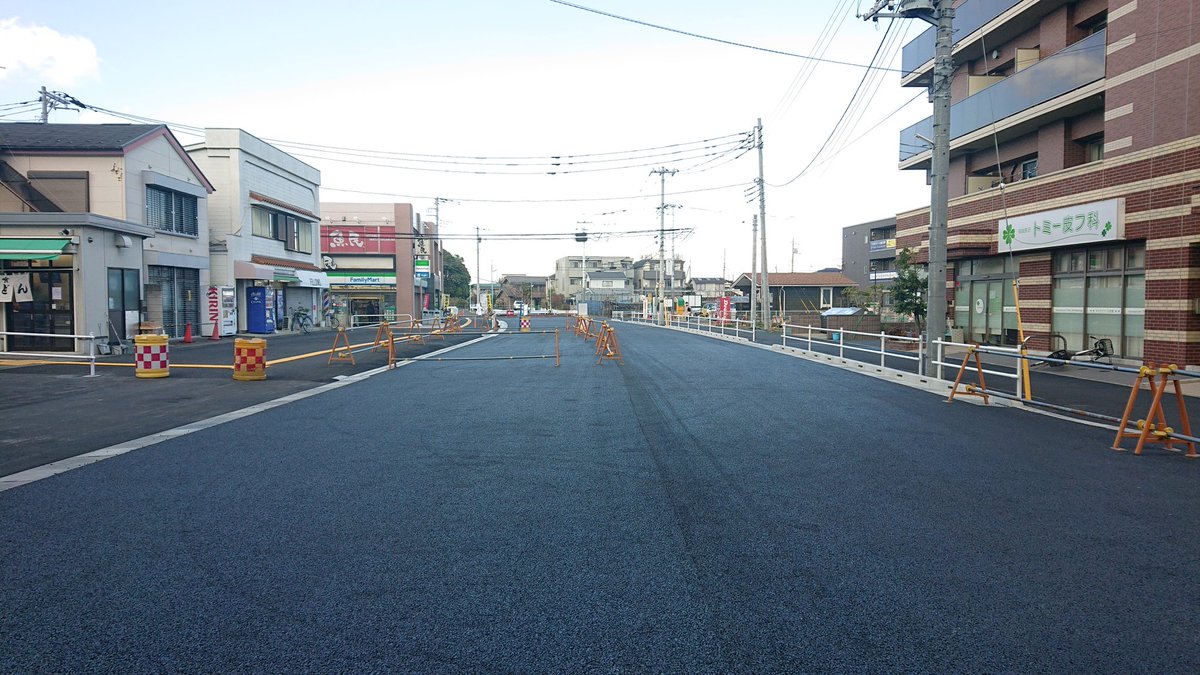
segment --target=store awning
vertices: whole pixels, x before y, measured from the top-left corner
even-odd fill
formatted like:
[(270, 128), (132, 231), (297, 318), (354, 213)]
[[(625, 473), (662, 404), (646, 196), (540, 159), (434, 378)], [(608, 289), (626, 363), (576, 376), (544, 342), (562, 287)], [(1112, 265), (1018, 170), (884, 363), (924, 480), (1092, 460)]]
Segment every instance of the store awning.
[(301, 279), (293, 274), (290, 274), (275, 272), (273, 276), (274, 281), (293, 283), (299, 283)]
[(63, 250), (71, 240), (64, 238), (48, 238), (46, 239), (0, 239), (0, 260), (47, 260), (55, 258), (62, 254)]

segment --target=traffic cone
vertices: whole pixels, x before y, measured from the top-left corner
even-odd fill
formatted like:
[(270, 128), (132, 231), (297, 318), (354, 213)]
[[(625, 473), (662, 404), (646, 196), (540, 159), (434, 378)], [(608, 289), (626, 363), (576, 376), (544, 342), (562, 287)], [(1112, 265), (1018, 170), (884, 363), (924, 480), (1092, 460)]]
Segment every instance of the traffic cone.
[(220, 322), (218, 321), (214, 322), (214, 326), (212, 334), (209, 340), (216, 341), (220, 341)]
[(192, 325), (190, 322), (186, 324), (185, 333), (183, 340), (183, 343), (188, 344), (192, 343), (193, 339), (192, 332)]

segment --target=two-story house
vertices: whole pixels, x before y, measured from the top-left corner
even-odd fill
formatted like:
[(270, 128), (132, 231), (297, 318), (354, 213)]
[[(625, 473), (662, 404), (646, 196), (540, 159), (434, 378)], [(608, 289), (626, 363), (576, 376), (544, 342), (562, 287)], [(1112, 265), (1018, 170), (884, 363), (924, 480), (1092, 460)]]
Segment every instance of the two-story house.
[[(0, 271), (5, 277), (0, 287), (3, 331), (61, 335), (96, 335), (118, 340), (133, 337), (140, 322), (153, 323), (171, 337), (182, 337), (188, 325), (199, 326), (201, 287), (208, 283), (208, 241), (207, 202), (213, 186), (164, 125), (110, 124), (97, 125), (14, 123), (0, 125)], [(63, 338), (12, 336), (3, 345), (8, 350), (87, 351), (84, 342)]]

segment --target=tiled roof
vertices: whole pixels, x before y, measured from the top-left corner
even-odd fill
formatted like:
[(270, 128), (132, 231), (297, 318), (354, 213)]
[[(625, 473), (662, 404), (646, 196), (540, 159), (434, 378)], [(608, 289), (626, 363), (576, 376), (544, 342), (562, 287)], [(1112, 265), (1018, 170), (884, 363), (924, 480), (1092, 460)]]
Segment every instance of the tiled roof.
[[(810, 273), (769, 273), (768, 282), (772, 287), (787, 286), (856, 286), (856, 281), (841, 273), (814, 272)], [(749, 277), (749, 273), (743, 273), (740, 277)]]
[(321, 269), (310, 262), (285, 259), (259, 255), (252, 255), (251, 262), (257, 264), (268, 265), (278, 267), (299, 269), (311, 271), (321, 271)]
[(30, 151), (43, 150), (66, 151), (118, 151), (146, 136), (165, 128), (161, 125), (127, 124), (51, 124), (29, 123), (0, 123), (0, 151)]

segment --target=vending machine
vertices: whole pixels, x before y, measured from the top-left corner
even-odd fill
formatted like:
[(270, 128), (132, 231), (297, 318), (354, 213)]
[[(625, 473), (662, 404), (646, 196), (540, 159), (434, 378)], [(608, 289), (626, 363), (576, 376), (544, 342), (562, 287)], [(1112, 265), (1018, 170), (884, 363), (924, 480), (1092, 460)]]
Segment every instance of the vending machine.
[(207, 336), (213, 335), (214, 325), (219, 325), (217, 336), (222, 337), (236, 336), (238, 319), (235, 288), (226, 286), (209, 286), (206, 291), (205, 308), (204, 316), (201, 323), (202, 335)]
[(275, 300), (274, 289), (263, 287), (252, 286), (246, 288), (247, 300), (247, 332), (261, 334), (275, 333)]

